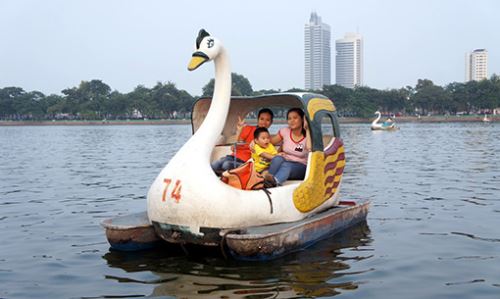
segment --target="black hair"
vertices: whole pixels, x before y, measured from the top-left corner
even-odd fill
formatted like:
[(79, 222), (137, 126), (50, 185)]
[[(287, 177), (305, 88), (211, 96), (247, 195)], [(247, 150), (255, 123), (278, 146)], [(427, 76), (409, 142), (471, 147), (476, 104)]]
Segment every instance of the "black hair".
[(302, 128), (301, 132), (303, 136), (306, 136), (306, 130), (304, 128), (304, 119), (305, 115), (304, 111), (300, 108), (290, 108), (287, 113), (287, 120), (288, 118), (288, 117), (291, 112), (295, 112), (299, 115), (302, 120)]
[(273, 121), (274, 115), (274, 114), (271, 109), (267, 108), (262, 108), (264, 109), (260, 109), (258, 113), (258, 118), (259, 118), (261, 114), (266, 113), (270, 115), (271, 117), (271, 122)]
[(258, 127), (254, 132), (254, 139), (258, 139), (259, 135), (264, 132), (265, 132), (269, 133), (268, 129), (264, 127)]

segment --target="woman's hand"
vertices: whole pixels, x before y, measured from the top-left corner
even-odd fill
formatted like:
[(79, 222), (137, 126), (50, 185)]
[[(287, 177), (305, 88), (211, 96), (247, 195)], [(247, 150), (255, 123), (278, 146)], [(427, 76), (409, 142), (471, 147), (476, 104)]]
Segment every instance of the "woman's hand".
[(305, 116), (304, 115), (303, 122), (303, 127), (307, 132), (309, 128), (308, 122)]

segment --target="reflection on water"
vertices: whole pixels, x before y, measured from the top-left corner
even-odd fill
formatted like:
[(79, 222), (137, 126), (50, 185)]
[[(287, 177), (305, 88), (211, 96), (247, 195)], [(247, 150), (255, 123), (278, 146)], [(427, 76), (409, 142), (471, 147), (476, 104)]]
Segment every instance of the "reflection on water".
[[(106, 279), (115, 280), (124, 283), (128, 282), (154, 285), (153, 296), (173, 296), (181, 298), (298, 298), (324, 296), (332, 296), (357, 288), (356, 274), (372, 270), (370, 269), (351, 271), (350, 263), (373, 257), (369, 227), (365, 221), (331, 238), (324, 240), (305, 250), (300, 251), (271, 262), (253, 263), (225, 260), (214, 252), (209, 254), (185, 256), (179, 248), (168, 247), (137, 253), (129, 253), (110, 251), (103, 256), (110, 267), (123, 269), (127, 275), (117, 276), (107, 275)], [(155, 277), (147, 280), (134, 279), (129, 273), (151, 271)]]
[(145, 210), (147, 190), (159, 171), (191, 134), (191, 126), (138, 126), (0, 127), (0, 272), (0, 298), (131, 298), (153, 296), (185, 298), (200, 297), (235, 298), (331, 297), (380, 299), (391, 298), (500, 298), (500, 232), (498, 228), (500, 216), (500, 123), (403, 124), (397, 132), (373, 132), (364, 124), (340, 125), (346, 151), (346, 166), (340, 195), (343, 200), (368, 199), (372, 201), (366, 224), (319, 243), (307, 249), (268, 263), (248, 263), (225, 260), (216, 252), (200, 257), (187, 257), (177, 248), (126, 254), (111, 251), (99, 223), (106, 218)]

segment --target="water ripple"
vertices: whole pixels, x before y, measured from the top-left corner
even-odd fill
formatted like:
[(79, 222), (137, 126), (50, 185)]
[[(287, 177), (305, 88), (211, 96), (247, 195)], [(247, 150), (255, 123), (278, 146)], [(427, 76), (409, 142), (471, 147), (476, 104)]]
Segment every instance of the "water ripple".
[(483, 279), (474, 279), (474, 280), (459, 282), (451, 282), (444, 284), (448, 286), (456, 285), (460, 285), (476, 283), (485, 282), (485, 280)]
[(500, 239), (494, 238), (490, 238), (478, 237), (472, 234), (465, 233), (459, 232), (451, 232), (451, 234), (463, 236), (476, 240), (491, 242), (500, 242)]
[(262, 263), (246, 263), (223, 259), (220, 255), (205, 253), (200, 257), (186, 256), (179, 247), (169, 247), (135, 253), (111, 252), (99, 222), (103, 219), (146, 209), (146, 196), (149, 186), (161, 169), (190, 135), (191, 126), (0, 127), (0, 174), (0, 229), (4, 242), (0, 242), (0, 298), (34, 298), (43, 294), (48, 298), (119, 298), (164, 296), (181, 298), (206, 297), (284, 298), (329, 297), (342, 294), (350, 298), (496, 298), (498, 293), (498, 270), (500, 266), (498, 230), (500, 207), (500, 166), (498, 153), (500, 148), (500, 124), (422, 124), (402, 124), (398, 132), (371, 132), (365, 124), (341, 125), (347, 160), (340, 197), (344, 199), (372, 199), (367, 223), (308, 248), (272, 262)]

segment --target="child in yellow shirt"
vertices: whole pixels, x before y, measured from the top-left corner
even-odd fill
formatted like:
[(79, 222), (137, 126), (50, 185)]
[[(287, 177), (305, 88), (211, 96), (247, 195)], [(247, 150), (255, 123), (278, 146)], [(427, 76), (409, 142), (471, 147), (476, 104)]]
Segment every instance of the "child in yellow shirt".
[(271, 139), (268, 129), (263, 127), (260, 127), (255, 130), (254, 135), (254, 143), (255, 141), (254, 151), (252, 154), (252, 158), (254, 161), (254, 166), (256, 171), (260, 173), (268, 168), (271, 162), (272, 158), (278, 154), (277, 150), (273, 145), (270, 140)]

